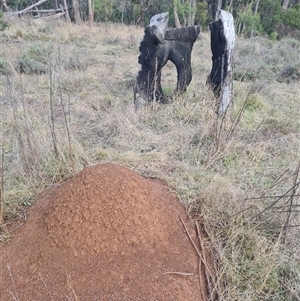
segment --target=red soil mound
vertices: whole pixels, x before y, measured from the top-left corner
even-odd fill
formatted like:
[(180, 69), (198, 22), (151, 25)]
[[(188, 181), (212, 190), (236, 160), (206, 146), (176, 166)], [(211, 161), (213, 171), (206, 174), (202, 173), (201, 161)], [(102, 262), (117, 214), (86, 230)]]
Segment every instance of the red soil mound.
[(194, 236), (194, 231), (185, 217), (185, 210), (173, 193), (159, 181), (147, 179), (123, 167), (111, 164), (102, 164), (87, 168), (60, 186), (53, 189), (35, 202), (29, 211), (27, 221), (12, 232), (13, 240), (1, 246), (2, 266), (0, 274), (1, 283), (0, 288), (1, 300), (33, 301), (38, 300), (98, 300), (148, 300), (164, 300), (201, 301), (203, 295), (200, 291), (198, 268), (198, 257), (179, 218), (180, 215)]

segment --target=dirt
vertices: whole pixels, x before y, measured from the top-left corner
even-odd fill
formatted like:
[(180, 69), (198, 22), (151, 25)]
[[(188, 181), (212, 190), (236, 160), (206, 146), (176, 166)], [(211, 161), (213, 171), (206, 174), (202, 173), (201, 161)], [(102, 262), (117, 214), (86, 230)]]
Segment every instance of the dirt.
[(112, 164), (100, 164), (88, 167), (62, 184), (43, 193), (30, 208), (25, 222), (10, 230), (13, 236), (11, 240), (0, 246), (1, 256), (0, 288), (1, 300), (33, 301), (38, 300), (89, 300), (120, 300), (124, 301), (161, 300), (204, 301), (206, 292), (205, 288), (200, 289), (199, 268), (199, 257), (188, 236), (180, 219), (181, 217), (196, 242), (196, 234), (191, 220), (186, 217), (186, 211), (170, 188), (160, 181), (146, 178), (124, 167)]

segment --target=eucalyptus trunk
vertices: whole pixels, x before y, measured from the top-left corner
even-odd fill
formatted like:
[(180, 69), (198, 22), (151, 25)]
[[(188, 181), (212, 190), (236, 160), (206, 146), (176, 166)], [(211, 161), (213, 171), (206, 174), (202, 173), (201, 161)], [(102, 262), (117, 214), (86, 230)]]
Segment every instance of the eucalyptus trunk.
[(188, 22), (188, 26), (193, 26), (195, 22), (195, 18), (196, 6), (196, 0), (189, 0), (189, 9)]
[[(257, 14), (258, 10), (258, 8), (260, 0), (256, 0), (256, 2), (254, 12), (254, 16)], [(250, 35), (251, 39), (252, 38), (254, 34), (254, 30), (252, 27)]]
[(6, 0), (2, 0), (1, 3), (1, 9), (6, 12), (10, 11), (10, 9), (7, 4)]
[(229, 7), (229, 9), (228, 9), (231, 14), (233, 14), (233, 0), (230, 0)]
[(284, 0), (280, 1), (282, 2), (282, 7), (283, 11), (287, 11), (289, 4), (290, 1), (288, 0)]
[(72, 23), (71, 22), (68, 9), (67, 1), (65, 0), (64, 1), (64, 7), (66, 14), (66, 18), (68, 23)]
[(94, 14), (93, 5), (92, 0), (88, 0), (88, 9), (89, 17), (88, 22), (89, 20), (89, 25), (91, 26), (93, 25), (94, 17), (93, 18)]
[(79, 9), (79, 1), (77, 0), (72, 0), (73, 10), (75, 22), (76, 24), (80, 24), (81, 22), (80, 12)]
[(218, 20), (218, 13), (221, 9), (222, 5), (222, 0), (215, 0), (211, 1), (211, 7), (212, 17), (214, 21)]
[(182, 27), (179, 19), (177, 6), (178, 4), (177, 5), (177, 0), (174, 0), (173, 4), (174, 6), (174, 16), (175, 24), (176, 28), (180, 28)]

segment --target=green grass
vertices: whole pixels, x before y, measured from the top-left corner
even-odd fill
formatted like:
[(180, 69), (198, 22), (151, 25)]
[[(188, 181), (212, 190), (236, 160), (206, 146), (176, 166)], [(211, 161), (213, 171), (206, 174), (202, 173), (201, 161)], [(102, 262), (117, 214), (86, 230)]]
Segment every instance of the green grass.
[[(299, 194), (299, 175), (297, 169), (300, 160), (299, 149), (299, 81), (296, 71), (289, 69), (290, 65), (299, 66), (300, 41), (286, 39), (279, 42), (256, 38), (249, 40), (237, 38), (235, 53), (234, 105), (222, 121), (215, 113), (215, 100), (205, 84), (211, 67), (211, 59), (209, 33), (204, 32), (196, 42), (192, 54), (193, 79), (186, 93), (163, 105), (154, 104), (135, 112), (133, 104), (133, 83), (140, 67), (137, 62), (139, 43), (143, 36), (143, 29), (112, 24), (97, 24), (93, 28), (55, 23), (51, 25), (14, 25), (5, 31), (0, 55), (1, 81), (1, 145), (4, 216), (1, 239), (9, 237), (6, 226), (12, 218), (23, 218), (24, 208), (30, 205), (35, 196), (46, 188), (61, 182), (87, 165), (103, 162), (114, 162), (128, 167), (144, 175), (162, 178), (174, 189), (189, 212), (193, 211), (204, 226), (214, 251), (214, 258), (218, 259), (216, 288), (220, 300), (280, 300), (290, 301), (299, 300), (300, 292), (300, 235)], [(163, 89), (168, 94), (174, 90), (177, 82), (173, 64), (168, 64), (163, 71)], [(30, 72), (18, 73), (18, 64), (24, 55)], [(290, 80), (282, 80), (283, 74), (287, 74)]]

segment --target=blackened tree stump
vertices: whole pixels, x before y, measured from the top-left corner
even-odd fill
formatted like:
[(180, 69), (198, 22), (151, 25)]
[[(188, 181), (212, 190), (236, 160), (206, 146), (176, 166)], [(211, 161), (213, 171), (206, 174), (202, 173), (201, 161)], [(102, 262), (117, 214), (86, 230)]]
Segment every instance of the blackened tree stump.
[(233, 80), (233, 50), (235, 42), (234, 20), (232, 15), (224, 10), (220, 10), (216, 21), (210, 23), (211, 39), (212, 63), (212, 68), (208, 80), (214, 94), (218, 102), (218, 114), (223, 114), (227, 109), (232, 100)]
[(162, 69), (169, 60), (175, 64), (177, 72), (177, 85), (174, 94), (180, 94), (185, 92), (192, 79), (191, 56), (193, 45), (197, 38), (200, 32), (199, 26), (193, 26), (175, 29), (167, 29), (168, 21), (168, 13), (162, 13), (151, 18), (150, 23), (145, 29), (144, 36), (139, 48), (141, 54), (138, 58), (138, 63), (142, 66), (137, 76), (134, 88), (134, 102), (136, 110), (140, 106), (154, 101), (162, 103), (166, 102), (166, 98), (164, 95), (161, 84), (161, 79)]

